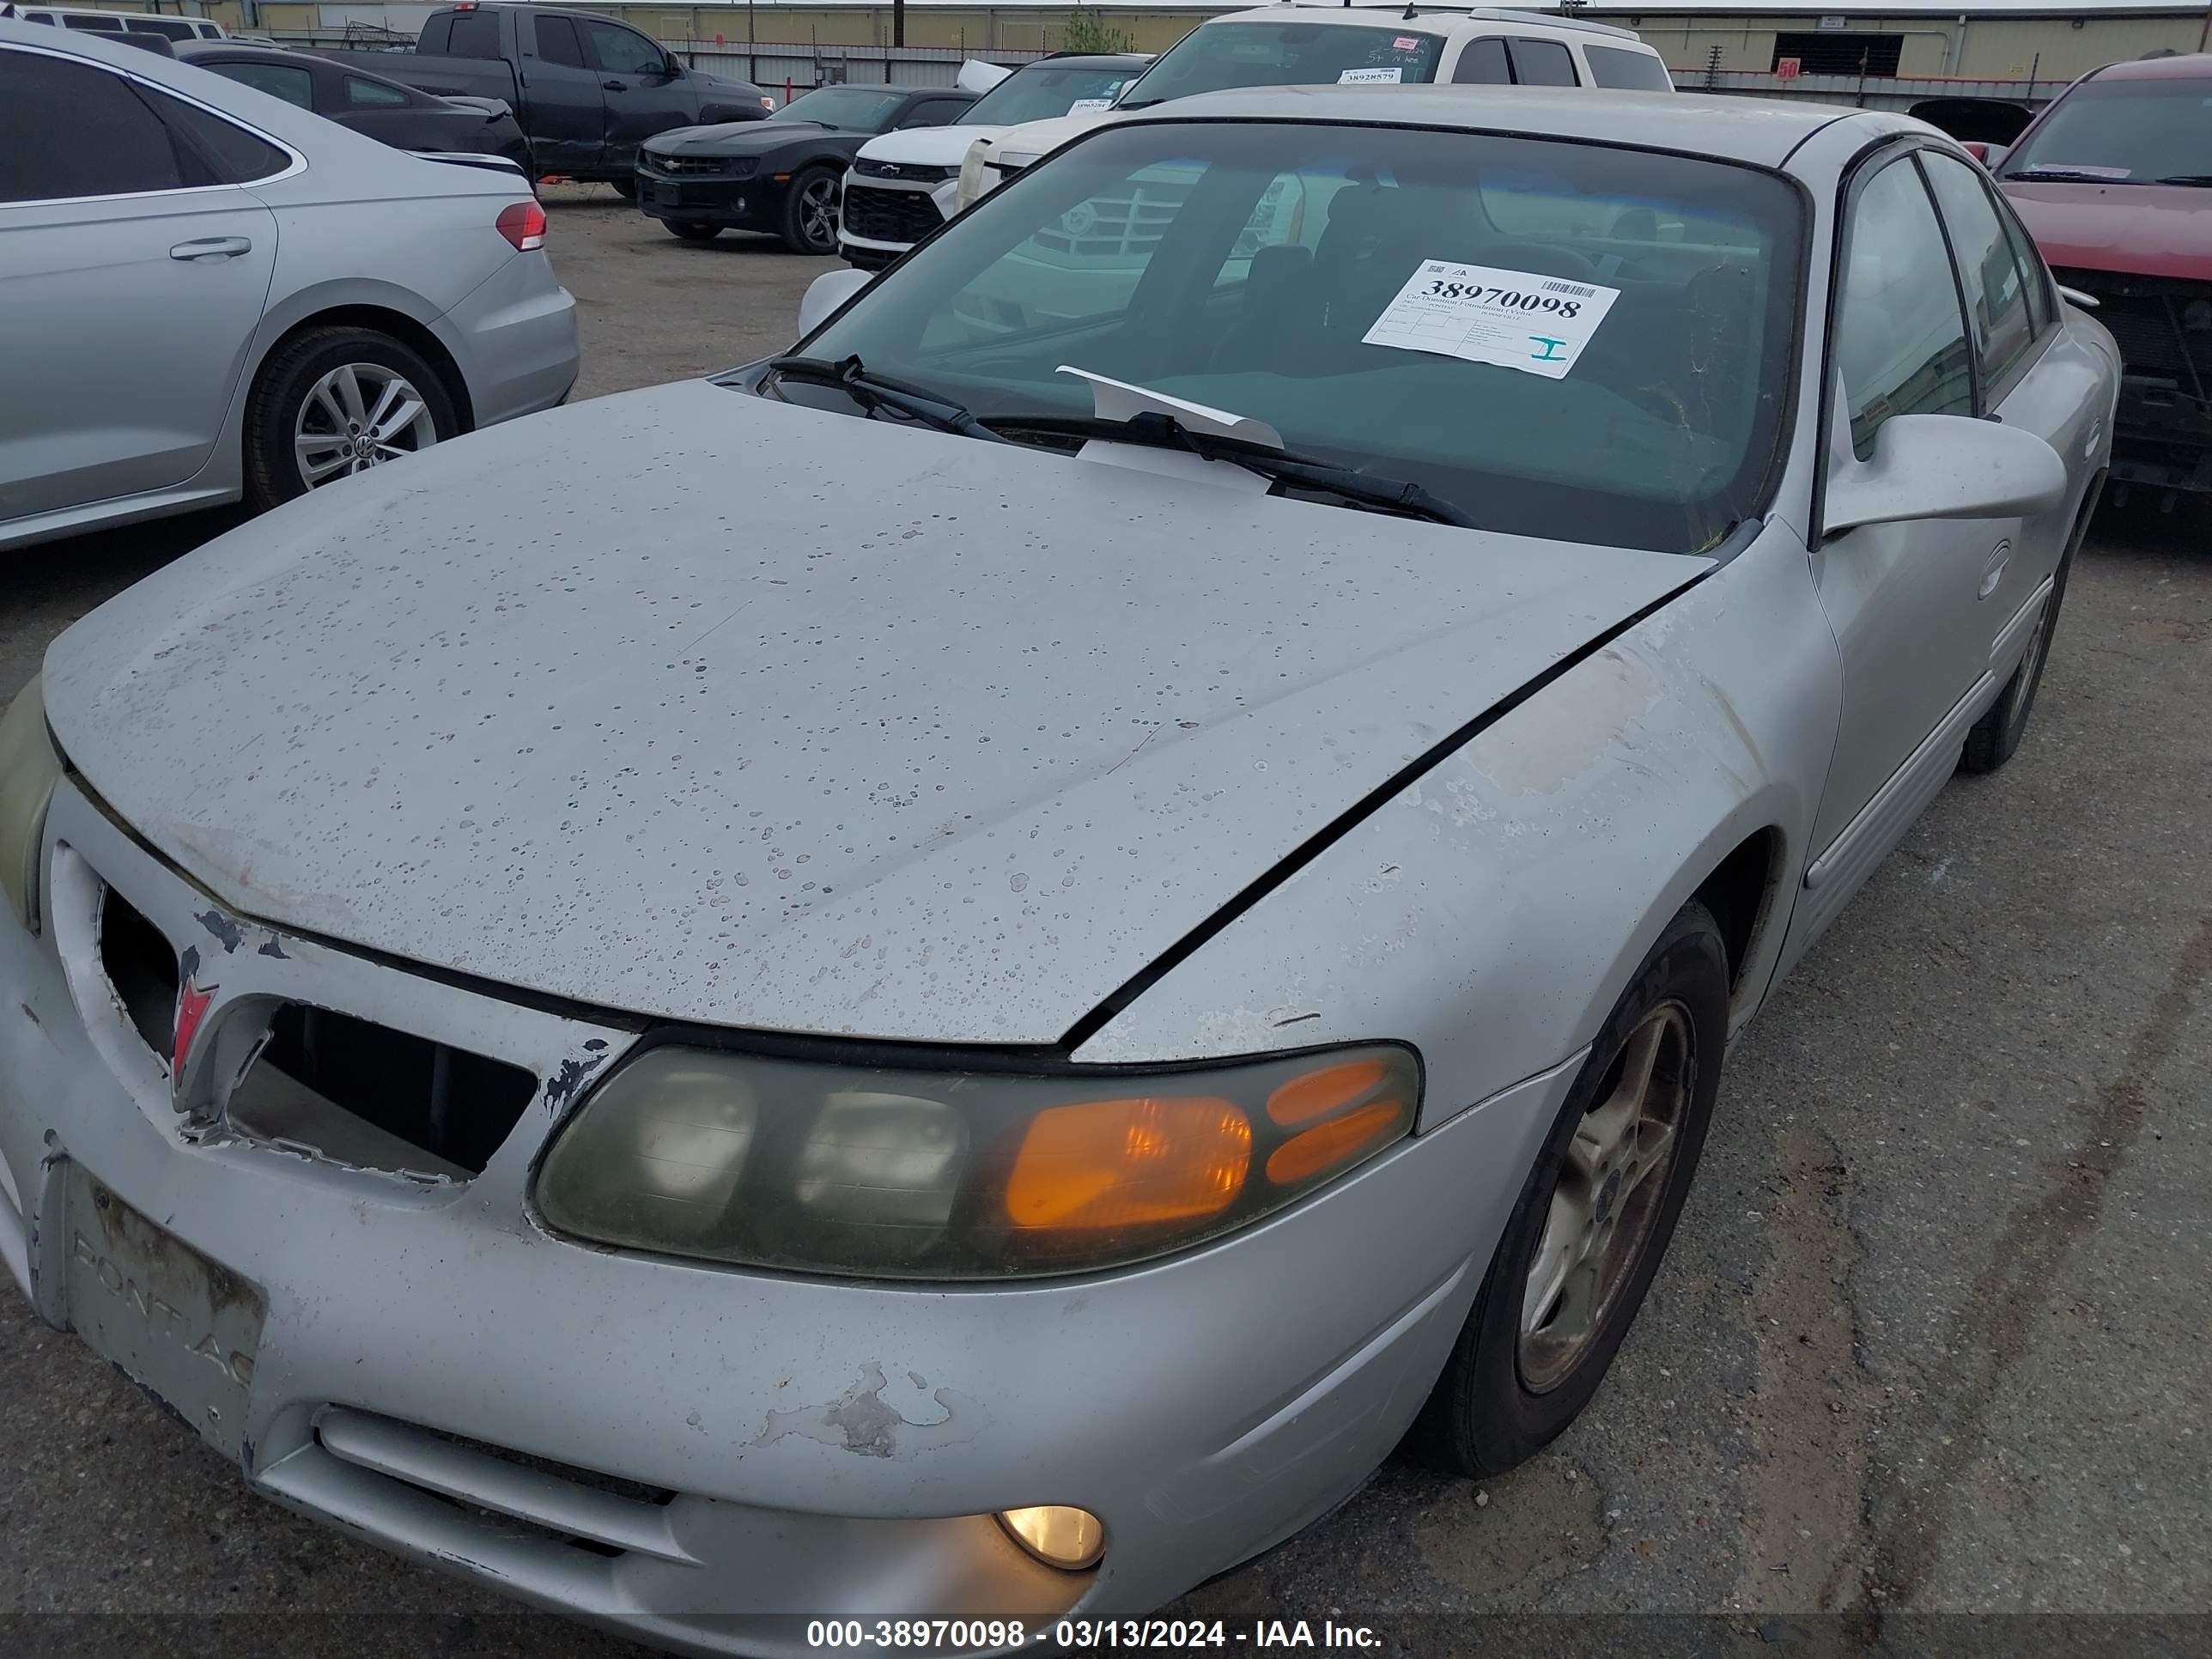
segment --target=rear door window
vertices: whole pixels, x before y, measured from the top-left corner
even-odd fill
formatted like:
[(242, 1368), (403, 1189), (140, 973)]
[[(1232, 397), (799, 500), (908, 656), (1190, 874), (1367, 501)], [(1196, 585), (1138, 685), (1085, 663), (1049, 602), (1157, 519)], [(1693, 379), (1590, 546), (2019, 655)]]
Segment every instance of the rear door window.
[(1571, 54), (1565, 45), (1555, 40), (1516, 37), (1510, 43), (1516, 82), (1519, 84), (1571, 87), (1579, 84)]
[(232, 184), (249, 183), (283, 173), (291, 163), (289, 154), (235, 124), (185, 100), (150, 88), (140, 88), (140, 94), (173, 129), (179, 131), (204, 159), (216, 182)]
[(537, 55), (546, 62), (581, 69), (586, 65), (574, 21), (568, 18), (539, 15), (534, 20)]
[(497, 14), (479, 10), (453, 15), (446, 52), (447, 55), (483, 59), (500, 59), (502, 56)]
[(174, 189), (206, 180), (188, 167), (168, 130), (124, 77), (102, 69), (41, 54), (0, 50), (0, 201), (29, 201), (116, 196)]
[(1503, 40), (1489, 36), (1469, 43), (1464, 49), (1454, 70), (1453, 80), (1457, 84), (1510, 84), (1511, 75)]

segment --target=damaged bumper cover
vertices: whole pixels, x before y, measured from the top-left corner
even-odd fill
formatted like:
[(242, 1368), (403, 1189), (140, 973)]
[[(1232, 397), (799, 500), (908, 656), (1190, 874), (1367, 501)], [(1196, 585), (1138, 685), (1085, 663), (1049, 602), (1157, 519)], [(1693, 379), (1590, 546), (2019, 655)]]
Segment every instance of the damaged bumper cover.
[[(46, 825), (44, 932), (0, 921), (0, 1255), (40, 1312), (139, 1376), (271, 1497), (367, 1540), (641, 1638), (703, 1651), (800, 1652), (808, 1617), (1030, 1618), (1141, 1613), (1286, 1536), (1348, 1495), (1388, 1452), (1419, 1406), (1465, 1316), (1481, 1268), (1454, 1247), (1514, 1202), (1532, 1127), (1550, 1122), (1573, 1075), (1563, 1066), (1387, 1154), (1325, 1194), (1224, 1241), (1126, 1273), (958, 1290), (804, 1279), (587, 1248), (547, 1234), (528, 1210), (530, 1174), (563, 1113), (637, 1038), (634, 1028), (422, 975), (401, 965), (276, 932), (222, 910), (64, 781)], [(478, 1160), (457, 1144), (419, 1169), (374, 1141), (338, 1149), (209, 1114), (207, 1084), (246, 1062), (240, 1039), (294, 1004), (333, 1010), (533, 1079), (510, 1129)], [(110, 890), (178, 952), (183, 1033), (117, 987), (100, 933)], [(1102, 1518), (1108, 1547), (1095, 1569), (1061, 1573), (1023, 1553), (993, 1518), (1006, 1507), (1078, 1504)], [(163, 1046), (186, 1049), (174, 1084)]]

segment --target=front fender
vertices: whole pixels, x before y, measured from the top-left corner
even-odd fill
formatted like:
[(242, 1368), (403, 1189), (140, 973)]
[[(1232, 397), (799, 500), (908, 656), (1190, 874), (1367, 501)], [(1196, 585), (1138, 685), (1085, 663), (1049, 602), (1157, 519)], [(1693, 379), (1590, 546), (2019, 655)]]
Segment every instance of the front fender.
[(1216, 1056), (1330, 1042), (1401, 1038), (1421, 1049), (1428, 1073), (1424, 1129), (1558, 1063), (1589, 1042), (1658, 933), (1733, 849), (1751, 836), (1779, 832), (1775, 894), (1739, 972), (1737, 1015), (1748, 1016), (1770, 979), (1838, 726), (1841, 691), (1837, 650), (1817, 604), (1802, 538), (1777, 520), (1743, 552), (1481, 731), (1449, 758), (1385, 802), (1294, 877), (1162, 976), (1077, 1052), (1079, 1060), (1121, 1061)]

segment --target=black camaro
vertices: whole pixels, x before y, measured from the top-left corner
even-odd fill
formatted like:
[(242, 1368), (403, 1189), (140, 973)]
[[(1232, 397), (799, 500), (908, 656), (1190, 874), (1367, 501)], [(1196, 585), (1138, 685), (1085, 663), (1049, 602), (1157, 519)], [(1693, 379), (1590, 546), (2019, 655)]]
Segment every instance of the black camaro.
[(636, 200), (641, 210), (685, 240), (708, 241), (726, 227), (774, 233), (795, 252), (826, 254), (837, 251), (837, 211), (842, 178), (861, 144), (878, 134), (903, 128), (949, 125), (959, 118), (978, 94), (953, 89), (842, 85), (820, 88), (799, 97), (762, 122), (678, 128), (653, 136), (641, 147), (636, 168)]
[(179, 43), (173, 50), (176, 58), (308, 109), (397, 149), (412, 151), (492, 155), (509, 159), (534, 178), (532, 149), (513, 113), (497, 100), (464, 101), (418, 90), (352, 64), (340, 64), (320, 56), (223, 40)]

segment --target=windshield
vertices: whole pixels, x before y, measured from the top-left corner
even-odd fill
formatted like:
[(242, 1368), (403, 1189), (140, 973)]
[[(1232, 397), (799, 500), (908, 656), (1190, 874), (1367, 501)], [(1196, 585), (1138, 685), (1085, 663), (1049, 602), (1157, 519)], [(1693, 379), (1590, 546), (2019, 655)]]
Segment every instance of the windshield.
[(961, 118), (961, 125), (1018, 125), (1106, 106), (1136, 73), (1135, 67), (1061, 67), (1040, 63), (1021, 70), (993, 88)]
[(811, 90), (770, 114), (767, 119), (816, 122), (842, 129), (878, 131), (906, 95), (896, 89), (835, 87)]
[[(1798, 195), (1772, 174), (1719, 163), (1602, 146), (1501, 136), (1315, 124), (1182, 123), (1107, 127), (969, 210), (799, 349), (954, 399), (987, 423), (1091, 415), (1091, 392), (1064, 364), (1269, 423), (1293, 452), (1419, 483), (1483, 526), (1559, 539), (1691, 552), (1710, 546), (1760, 505), (1789, 398), (1801, 231)], [(854, 403), (834, 387), (779, 379), (774, 395), (848, 411)]]
[(2171, 178), (2202, 179), (2212, 175), (2212, 79), (2146, 80), (2130, 79), (2090, 81), (2069, 92), (2003, 163), (1999, 176), (2011, 179), (2045, 171), (2113, 182), (2148, 183)]
[(1131, 109), (1206, 92), (1246, 87), (1374, 82), (1426, 82), (1433, 81), (1443, 39), (1400, 25), (1373, 27), (1288, 21), (1201, 25), (1154, 62), (1129, 88), (1120, 106)]

